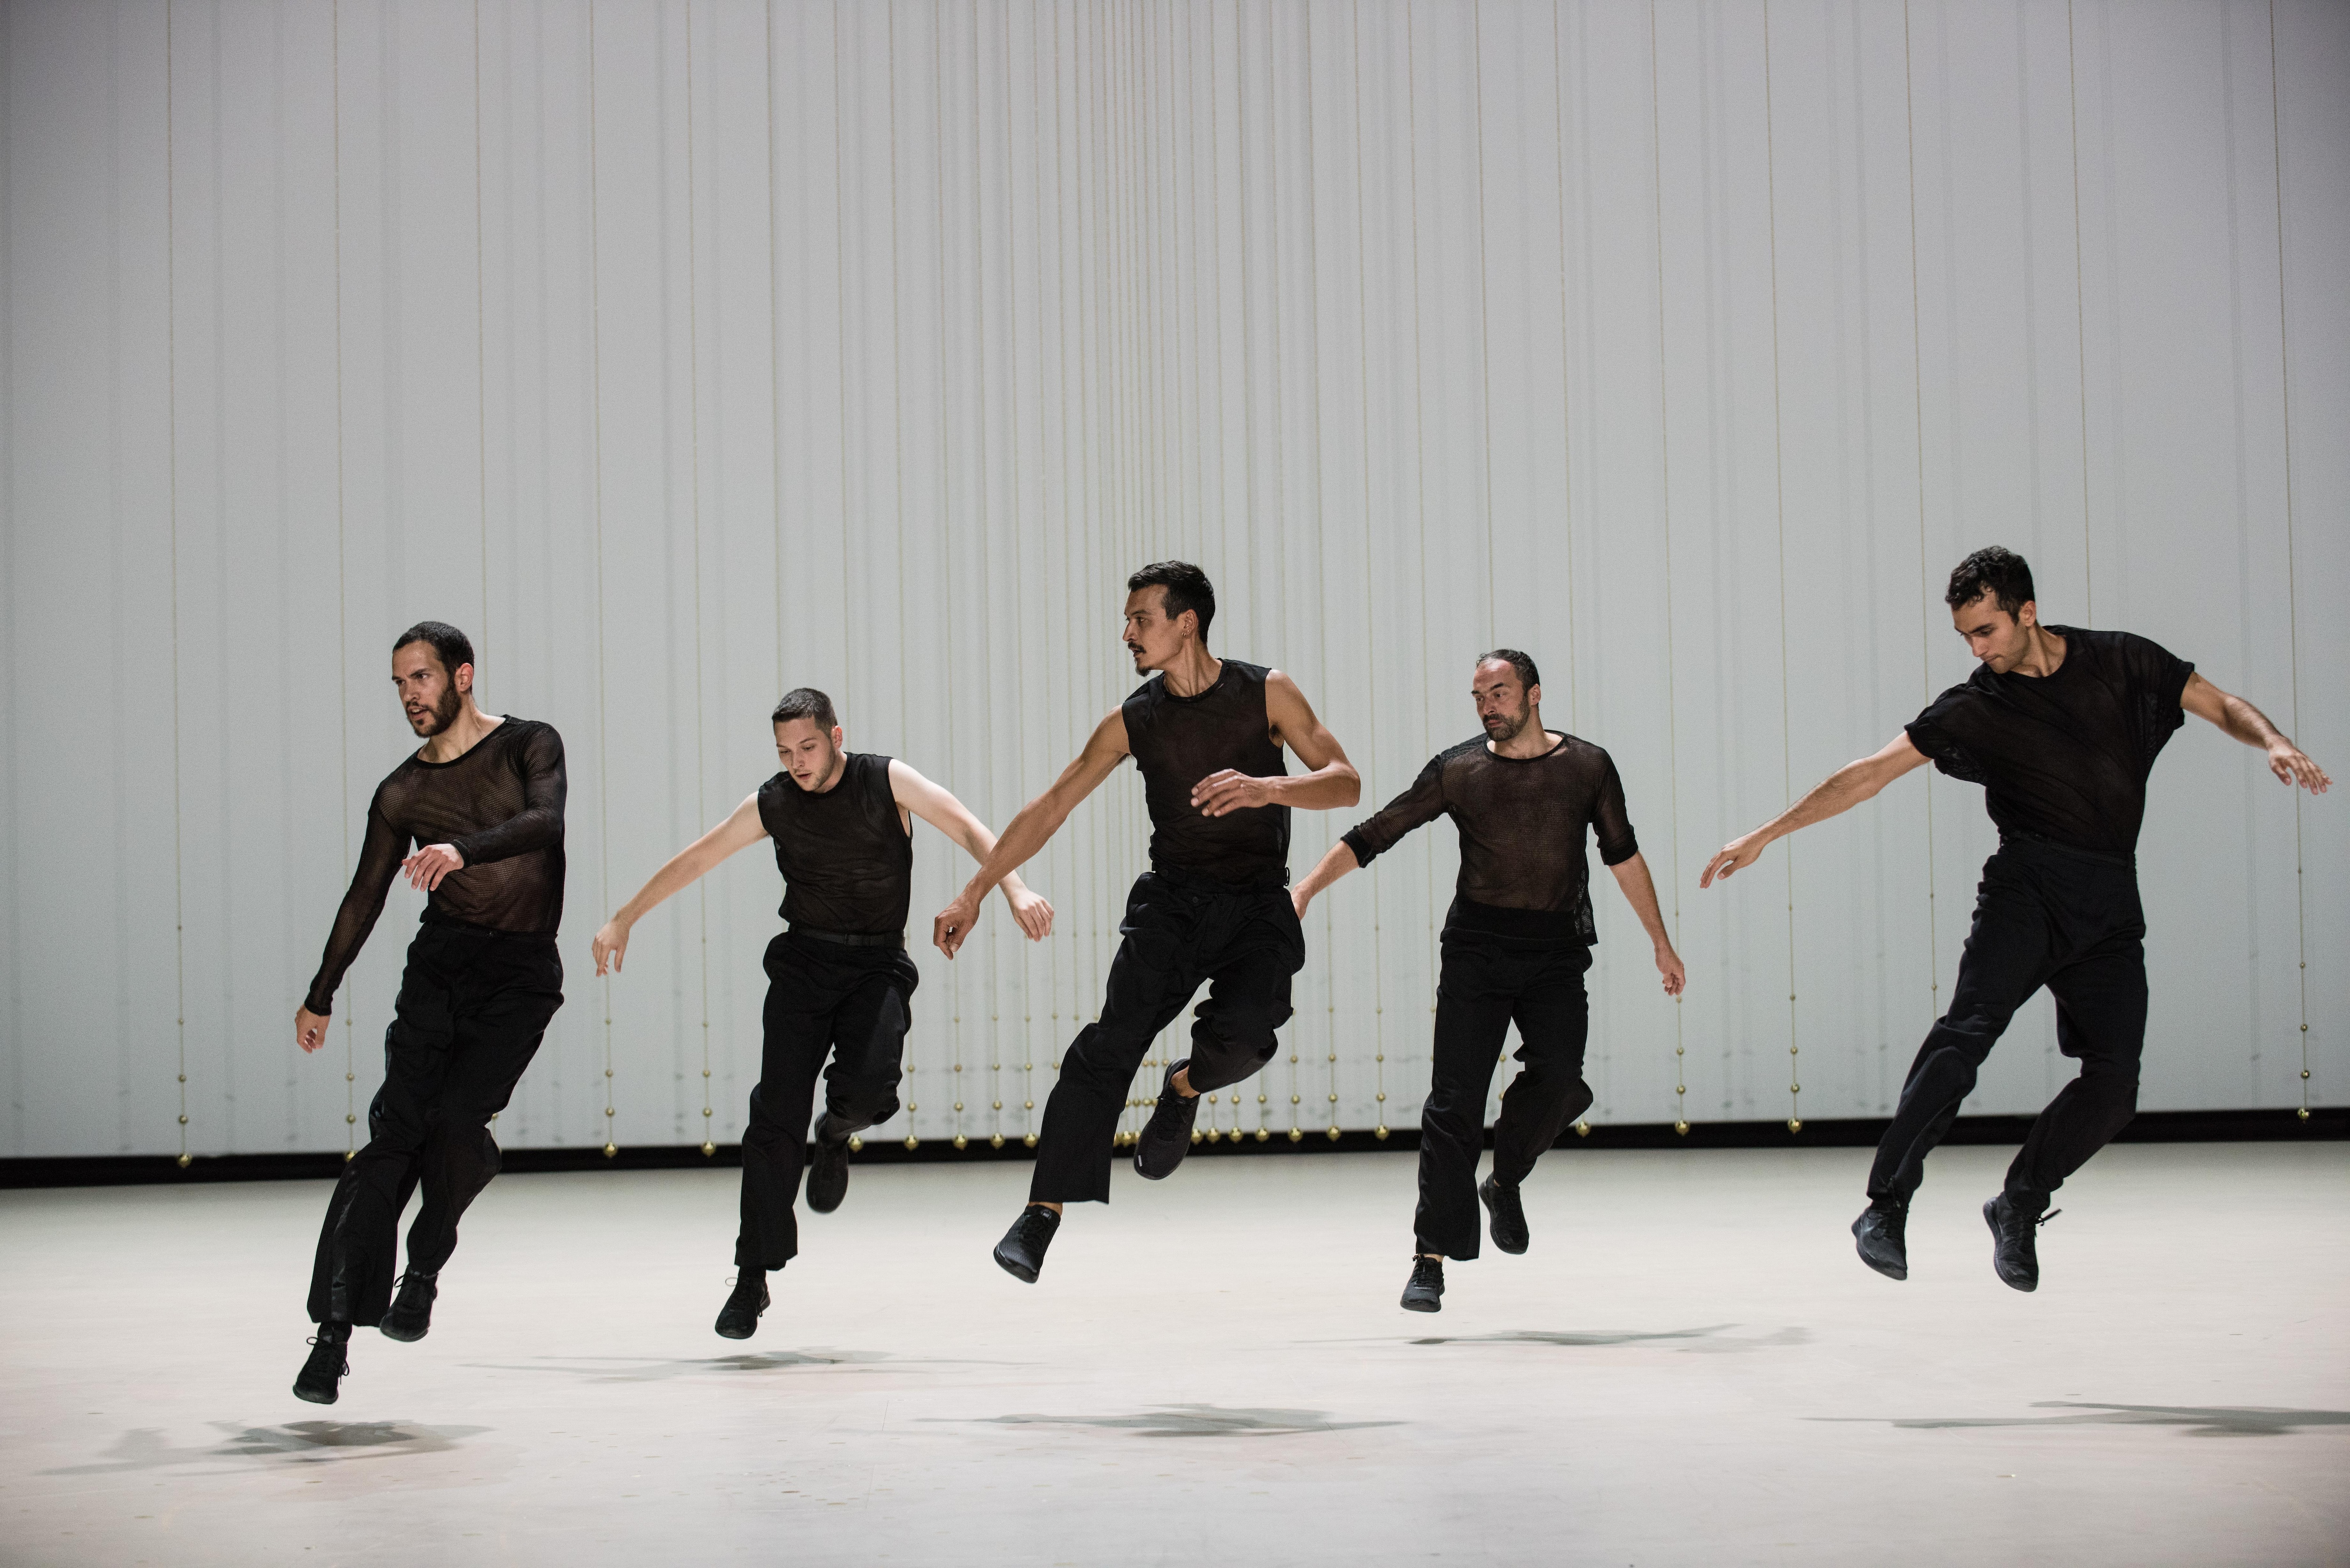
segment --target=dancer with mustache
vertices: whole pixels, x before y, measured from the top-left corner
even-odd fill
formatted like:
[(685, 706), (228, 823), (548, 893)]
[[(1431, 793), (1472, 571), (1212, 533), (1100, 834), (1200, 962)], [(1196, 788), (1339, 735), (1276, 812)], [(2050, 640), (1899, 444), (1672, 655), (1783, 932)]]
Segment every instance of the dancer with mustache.
[[(1590, 836), (1648, 936), (1666, 994), (1679, 996), (1686, 981), (1628, 817), (1622, 784), (1608, 753), (1587, 741), (1543, 727), (1539, 670), (1527, 653), (1501, 648), (1480, 657), (1471, 690), (1484, 733), (1431, 758), (1408, 790), (1335, 844), (1293, 894), (1300, 919), (1319, 891), (1388, 850), (1414, 828), (1448, 815), (1460, 833), (1461, 866), (1442, 934), (1430, 1091), (1422, 1107), (1413, 1269), (1399, 1304), (1412, 1312), (1441, 1311), (1444, 1260), (1471, 1261), (1479, 1256), (1478, 1203), (1487, 1206), (1494, 1245), (1508, 1253), (1524, 1253), (1531, 1239), (1518, 1188), (1535, 1162), (1595, 1098), (1582, 1074), (1589, 1023), (1585, 979), (1596, 939), (1586, 845)], [(1481, 1186), (1475, 1181), (1487, 1093), (1512, 1023), (1520, 1029), (1522, 1070), (1506, 1089), (1493, 1131), (1493, 1171)]]
[[(385, 1038), (385, 1079), (369, 1111), (369, 1141), (344, 1165), (320, 1231), (307, 1303), (317, 1332), (293, 1392), (311, 1403), (335, 1403), (353, 1328), (375, 1325), (386, 1338), (414, 1342), (428, 1333), (439, 1274), (456, 1245), (458, 1219), (498, 1171), (499, 1151), (487, 1123), (506, 1103), (564, 998), (556, 936), (564, 900), (566, 768), (561, 737), (543, 722), (484, 714), (474, 701), (473, 650), (465, 634), (444, 623), (425, 620), (399, 636), (390, 670), (409, 724), (426, 743), (382, 781), (370, 802), (358, 868), (334, 920), (320, 967), (295, 1019), (296, 1045), (310, 1054), (326, 1042), (334, 994), (377, 920), (395, 874), (428, 894)], [(423, 1201), (408, 1235), (408, 1270), (394, 1282), (398, 1219), (420, 1185)]]

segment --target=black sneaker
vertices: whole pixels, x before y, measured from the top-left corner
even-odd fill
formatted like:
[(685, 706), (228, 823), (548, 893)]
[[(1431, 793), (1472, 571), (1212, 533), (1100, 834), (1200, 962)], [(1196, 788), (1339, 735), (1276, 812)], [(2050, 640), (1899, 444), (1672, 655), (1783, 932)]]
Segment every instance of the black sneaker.
[(806, 1177), (806, 1198), (809, 1210), (819, 1214), (834, 1212), (844, 1199), (848, 1179), (848, 1147), (846, 1135), (836, 1139), (827, 1135), (824, 1120), (818, 1122), (814, 1153)]
[(1478, 1196), (1490, 1213), (1489, 1231), (1495, 1246), (1505, 1253), (1523, 1254), (1528, 1250), (1530, 1237), (1517, 1187), (1500, 1185), (1496, 1177), (1489, 1176), (1478, 1188)]
[(1138, 1173), (1149, 1179), (1162, 1179), (1173, 1173), (1191, 1146), (1193, 1125), (1201, 1101), (1199, 1096), (1184, 1096), (1173, 1086), (1173, 1078), (1188, 1065), (1187, 1059), (1174, 1062), (1167, 1070), (1161, 1094), (1152, 1116), (1138, 1136), (1133, 1163)]
[[(338, 1402), (339, 1380), (348, 1373), (347, 1355), (348, 1325), (319, 1325), (319, 1334), (308, 1341), (312, 1350), (291, 1388), (297, 1399), (328, 1406)], [(334, 1328), (340, 1328), (340, 1336), (331, 1336)]]
[(1047, 1249), (1061, 1220), (1059, 1212), (1033, 1204), (1025, 1209), (993, 1250), (993, 1258), (1005, 1272), (1025, 1282), (1035, 1283), (1040, 1272)]
[(1872, 1202), (1854, 1222), (1852, 1228), (1860, 1259), (1877, 1272), (1897, 1281), (1907, 1279), (1906, 1232), (1907, 1206), (1903, 1202)]
[(738, 1267), (738, 1272), (731, 1293), (717, 1317), (714, 1327), (717, 1335), (733, 1339), (747, 1339), (754, 1334), (760, 1316), (771, 1303), (764, 1269), (754, 1267)]
[(1993, 1265), (1998, 1277), (2015, 1291), (2034, 1292), (2040, 1278), (2036, 1254), (2036, 1229), (2062, 1210), (2051, 1210), (2044, 1214), (2016, 1200), (2005, 1192), (1984, 1204), (1982, 1212), (1994, 1238)]
[(1442, 1259), (1415, 1253), (1410, 1279), (1399, 1300), (1403, 1310), (1422, 1313), (1435, 1313), (1441, 1310), (1440, 1299), (1444, 1290)]
[(437, 1295), (437, 1273), (412, 1270), (401, 1276), (398, 1296), (378, 1324), (380, 1333), (386, 1338), (411, 1343), (422, 1339), (430, 1332), (432, 1309)]

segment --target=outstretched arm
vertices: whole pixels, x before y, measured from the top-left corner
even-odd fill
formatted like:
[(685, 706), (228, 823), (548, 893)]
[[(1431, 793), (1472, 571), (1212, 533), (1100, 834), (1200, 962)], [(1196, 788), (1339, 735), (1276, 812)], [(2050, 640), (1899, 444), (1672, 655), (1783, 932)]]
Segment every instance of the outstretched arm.
[(1874, 796), (1887, 784), (1927, 762), (1926, 756), (1917, 749), (1905, 731), (1875, 754), (1841, 767), (1777, 817), (1728, 844), (1711, 859), (1700, 877), (1700, 888), (1709, 887), (1718, 877), (1725, 878), (1754, 861), (1770, 843), (1804, 827), (1836, 815)]
[(1686, 984), (1686, 971), (1673, 946), (1661, 913), (1652, 877), (1643, 856), (1636, 851), (1630, 857), (1608, 867), (1624, 895), (1635, 911), (1652, 942), (1655, 960), (1667, 995), (1680, 996)]
[(650, 910), (710, 871), (727, 857), (765, 836), (755, 794), (748, 797), (724, 820), (672, 857), (596, 933), (592, 945), (597, 975), (619, 972), (633, 924)]
[[(897, 803), (962, 846), (983, 867), (997, 838), (952, 794), (927, 778), (900, 759), (892, 759), (888, 767), (893, 796)], [(1023, 931), (1033, 940), (1040, 940), (1050, 934), (1054, 911), (1048, 902), (1025, 887), (1015, 872), (1005, 874), (999, 884)]]
[(2265, 751), (2272, 773), (2282, 782), (2307, 788), (2314, 795), (2327, 792), (2331, 777), (2278, 730), (2265, 715), (2241, 697), (2224, 691), (2196, 673), (2189, 678), (2180, 699), (2183, 710), (2210, 722), (2243, 743)]
[(1122, 712), (1115, 710), (1098, 723), (1080, 754), (1045, 792), (1024, 806), (1012, 820), (965, 888), (933, 920), (933, 942), (951, 960), (966, 939), (987, 892), (1043, 848), (1077, 804), (1092, 793), (1129, 753)]
[(1191, 790), (1191, 804), (1211, 817), (1240, 809), (1281, 804), (1300, 809), (1321, 810), (1354, 805), (1360, 798), (1360, 778), (1338, 742), (1316, 715), (1295, 681), (1282, 671), (1268, 671), (1264, 696), (1272, 737), (1295, 752), (1309, 771), (1302, 774), (1257, 779), (1228, 768), (1204, 778)]

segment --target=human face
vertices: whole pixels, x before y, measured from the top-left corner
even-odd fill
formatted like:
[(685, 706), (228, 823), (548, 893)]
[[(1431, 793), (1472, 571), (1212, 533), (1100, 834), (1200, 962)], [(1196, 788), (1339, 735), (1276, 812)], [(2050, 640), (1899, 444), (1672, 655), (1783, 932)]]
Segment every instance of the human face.
[(1472, 698), (1490, 742), (1503, 745), (1515, 739), (1534, 719), (1538, 710), (1540, 685), (1528, 689), (1522, 684), (1514, 667), (1505, 660), (1492, 659), (1478, 665), (1472, 678)]
[(775, 727), (777, 753), (782, 765), (800, 788), (810, 793), (821, 792), (835, 781), (844, 733), (838, 725), (822, 729), (810, 718), (796, 718), (777, 723)]
[(401, 645), (392, 655), (392, 677), (403, 711), (416, 736), (428, 738), (439, 734), (453, 723), (463, 709), (463, 697), (472, 685), (473, 665), (460, 665), (453, 675), (444, 668), (436, 650), (428, 642), (417, 641)]
[(2032, 649), (2031, 630), (2036, 626), (2036, 603), (2026, 600), (2013, 615), (2001, 608), (1994, 595), (1987, 591), (1969, 603), (1951, 609), (1953, 627), (1966, 641), (1970, 652), (1994, 673), (2004, 673), (2015, 668)]
[(1131, 591), (1126, 603), (1122, 639), (1130, 652), (1138, 674), (1168, 668), (1196, 636), (1197, 616), (1189, 610), (1171, 619), (1165, 613), (1166, 589), (1158, 584)]

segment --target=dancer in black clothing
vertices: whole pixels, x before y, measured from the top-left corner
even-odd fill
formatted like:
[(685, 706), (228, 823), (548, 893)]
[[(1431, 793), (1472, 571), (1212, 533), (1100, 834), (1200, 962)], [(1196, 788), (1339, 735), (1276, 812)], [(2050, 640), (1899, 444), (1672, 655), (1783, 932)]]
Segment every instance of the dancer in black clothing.
[[(458, 1219), (498, 1170), (498, 1147), (486, 1125), (505, 1105), (561, 1002), (562, 970), (554, 941), (563, 903), (566, 774), (561, 737), (544, 722), (484, 714), (473, 702), (473, 648), (456, 628), (427, 620), (400, 634), (392, 655), (392, 676), (411, 730), (427, 742), (380, 784), (369, 806), (359, 864), (334, 922), (321, 965), (296, 1017), (296, 1043), (307, 1054), (324, 1044), (334, 994), (380, 914), (395, 873), (429, 894), (385, 1038), (385, 1079), (369, 1111), (369, 1140), (343, 1168), (318, 1240), (307, 1307), (319, 1330), (293, 1391), (312, 1403), (336, 1402), (352, 1327), (374, 1324), (388, 1338), (413, 1342), (428, 1333), (438, 1273), (456, 1245)], [(397, 1220), (421, 1184), (423, 1202), (408, 1235), (408, 1266), (392, 1301)]]
[[(1151, 867), (1131, 889), (1100, 1015), (1066, 1050), (1041, 1127), (1029, 1204), (993, 1253), (1000, 1266), (1033, 1283), (1066, 1201), (1107, 1201), (1118, 1118), (1150, 1041), (1177, 1017), (1203, 981), (1211, 993), (1196, 1011), (1191, 1055), (1169, 1067), (1153, 1116), (1138, 1137), (1133, 1164), (1146, 1179), (1164, 1179), (1188, 1153), (1200, 1095), (1247, 1078), (1274, 1055), (1276, 1029), (1291, 1016), (1290, 981), (1304, 961), (1304, 937), (1286, 891), (1290, 809), (1346, 807), (1360, 796), (1357, 774), (1293, 680), (1280, 671), (1210, 654), (1206, 638), (1216, 603), (1206, 575), (1187, 562), (1149, 565), (1129, 577), (1123, 639), (1139, 672), (1158, 672), (1098, 724), (1080, 755), (1047, 792), (1021, 810), (962, 893), (934, 919), (933, 942), (951, 958), (967, 937), (986, 891), (1043, 847), (1075, 807), (1130, 754), (1142, 773), (1151, 822)], [(1286, 775), (1283, 747), (1294, 749), (1310, 772)]]
[(2134, 1116), (2147, 1006), (2141, 912), (2134, 858), (2152, 764), (2189, 712), (2265, 753), (2279, 780), (2322, 794), (2330, 778), (2247, 701), (2222, 691), (2158, 645), (2135, 635), (2041, 624), (2027, 563), (2001, 547), (1972, 553), (1952, 572), (1946, 595), (1955, 627), (1981, 662), (1966, 683), (1945, 691), (1877, 753), (1841, 768), (1778, 817), (1726, 846), (1708, 863), (1700, 886), (1750, 865), (1771, 841), (1847, 810), (1929, 759), (1947, 775), (1986, 785), (1986, 805), (2002, 839), (1985, 868), (1949, 1010), (1929, 1030), (1869, 1172), (1868, 1206), (1853, 1226), (1861, 1260), (1894, 1280), (1907, 1278), (1906, 1218), (1926, 1157), (1948, 1131), (1981, 1066), (2018, 1007), (2044, 985), (2056, 999), (2059, 1050), (2082, 1061), (2081, 1072), (2040, 1115), (1984, 1215), (1994, 1237), (1994, 1272), (2013, 1289), (2033, 1291), (2039, 1279), (2035, 1240), (2053, 1191)]
[[(790, 925), (768, 943), (762, 1067), (742, 1144), (743, 1175), (734, 1285), (714, 1324), (723, 1337), (750, 1338), (770, 1300), (765, 1275), (785, 1266), (798, 1251), (794, 1200), (799, 1188), (818, 1072), (826, 1081), (826, 1108), (814, 1127), (816, 1158), (806, 1175), (807, 1205), (817, 1213), (836, 1210), (845, 1196), (851, 1135), (895, 1115), (917, 971), (904, 950), (912, 862), (910, 817), (920, 816), (983, 862), (996, 839), (956, 797), (897, 758), (848, 752), (829, 698), (806, 687), (787, 693), (771, 715), (782, 770), (708, 833), (670, 859), (593, 939), (597, 974), (620, 971), (633, 925), (653, 909), (750, 844), (771, 838), (786, 888), (779, 913)], [(1050, 934), (1053, 909), (1013, 875), (1001, 884), (1017, 922), (1033, 940)]]
[[(1538, 670), (1526, 653), (1503, 648), (1482, 656), (1472, 673), (1472, 695), (1484, 733), (1433, 757), (1405, 793), (1339, 839), (1293, 893), (1300, 919), (1315, 895), (1442, 815), (1459, 829), (1461, 862), (1443, 931), (1430, 1091), (1422, 1110), (1413, 1270), (1400, 1303), (1409, 1311), (1440, 1311), (1443, 1259), (1472, 1260), (1479, 1255), (1477, 1205), (1486, 1204), (1496, 1247), (1523, 1254), (1530, 1240), (1518, 1188), (1539, 1157), (1594, 1100), (1582, 1074), (1589, 1016), (1584, 981), (1596, 939), (1586, 839), (1595, 833), (1600, 854), (1648, 934), (1666, 993), (1678, 996), (1686, 982), (1627, 812), (1622, 786), (1608, 753), (1585, 740), (1543, 728)], [(1522, 1071), (1507, 1088), (1494, 1129), (1494, 1169), (1481, 1187), (1475, 1178), (1487, 1092), (1511, 1023), (1520, 1029)]]

